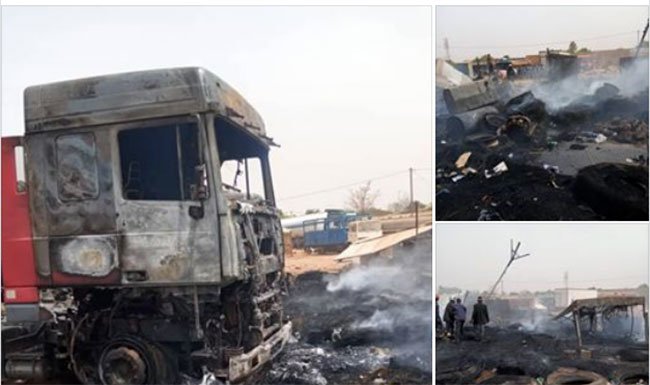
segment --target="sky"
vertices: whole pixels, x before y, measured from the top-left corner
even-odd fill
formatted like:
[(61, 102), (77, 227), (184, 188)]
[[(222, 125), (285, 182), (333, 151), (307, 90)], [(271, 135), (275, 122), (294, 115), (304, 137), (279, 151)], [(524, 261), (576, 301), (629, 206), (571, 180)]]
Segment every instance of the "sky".
[(648, 283), (648, 257), (649, 232), (648, 224), (616, 224), (604, 223), (586, 224), (548, 223), (532, 224), (492, 222), (488, 224), (443, 223), (436, 226), (436, 286), (456, 287), (466, 290), (489, 290), (496, 281), (509, 259), (510, 239), (521, 242), (519, 254), (531, 253), (528, 257), (514, 261), (504, 278), (504, 292), (525, 290), (535, 291), (564, 287), (564, 273), (568, 271), (570, 288), (612, 288), (637, 287), (643, 283)]
[(436, 57), (447, 59), (444, 42), (444, 38), (448, 38), (451, 60), (461, 61), (490, 53), (494, 57), (501, 57), (505, 55), (518, 56), (537, 53), (547, 48), (567, 49), (571, 41), (575, 41), (579, 47), (586, 47), (592, 50), (624, 48), (635, 47), (647, 22), (649, 11), (647, 6), (503, 6), (438, 6), (436, 10)]
[(307, 209), (344, 207), (351, 188), (378, 177), (371, 185), (379, 194), (376, 205), (383, 207), (409, 193), (408, 168), (414, 168), (414, 196), (422, 202), (431, 203), (432, 57), (431, 7), (2, 7), (2, 135), (20, 135), (24, 132), (22, 92), (27, 86), (103, 74), (179, 66), (201, 66), (213, 72), (239, 91), (257, 110), (265, 121), (267, 132), (282, 147), (271, 150), (271, 163), (278, 206), (285, 211), (301, 213)]

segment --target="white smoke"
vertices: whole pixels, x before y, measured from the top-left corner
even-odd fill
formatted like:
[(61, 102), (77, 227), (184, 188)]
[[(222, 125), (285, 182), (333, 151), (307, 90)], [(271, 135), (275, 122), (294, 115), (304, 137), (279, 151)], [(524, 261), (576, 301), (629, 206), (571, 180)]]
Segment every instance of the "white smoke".
[(376, 310), (370, 318), (359, 322), (354, 322), (351, 326), (351, 328), (356, 329), (368, 329), (388, 331), (388, 332), (392, 331), (395, 323), (395, 318), (389, 311)]
[(357, 267), (344, 272), (334, 279), (330, 280), (327, 286), (327, 291), (334, 292), (341, 290), (350, 290), (355, 291), (364, 290), (381, 289), (386, 285), (385, 282), (391, 282), (400, 275), (400, 270), (398, 267), (380, 266), (361, 268)]
[(609, 82), (619, 88), (620, 95), (626, 97), (631, 97), (647, 89), (649, 82), (648, 59), (638, 59), (617, 73), (586, 77), (581, 75), (575, 75), (556, 82), (550, 82), (538, 83), (532, 86), (529, 90), (539, 99), (543, 101), (550, 112), (554, 112), (571, 104), (586, 96), (593, 95), (597, 89)]

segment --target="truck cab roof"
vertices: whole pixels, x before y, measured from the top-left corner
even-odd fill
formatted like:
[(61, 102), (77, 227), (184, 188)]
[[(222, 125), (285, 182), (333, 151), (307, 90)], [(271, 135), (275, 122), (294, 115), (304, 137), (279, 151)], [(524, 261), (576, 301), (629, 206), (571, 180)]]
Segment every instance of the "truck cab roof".
[(48, 131), (95, 126), (170, 116), (212, 112), (229, 119), (268, 145), (274, 144), (271, 138), (267, 137), (263, 121), (258, 113), (241, 95), (225, 82), (211, 72), (199, 67), (185, 67), (132, 72), (85, 78), (28, 87), (24, 92), (25, 118), (25, 131), (27, 135)]

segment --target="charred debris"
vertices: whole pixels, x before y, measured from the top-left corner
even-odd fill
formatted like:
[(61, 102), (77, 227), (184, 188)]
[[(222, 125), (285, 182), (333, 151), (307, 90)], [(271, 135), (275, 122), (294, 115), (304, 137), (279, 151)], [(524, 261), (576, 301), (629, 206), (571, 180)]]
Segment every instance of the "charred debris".
[(628, 295), (605, 296), (575, 300), (565, 309), (543, 305), (538, 298), (510, 297), (493, 298), (486, 302), (491, 312), (491, 323), (486, 327), (484, 336), (481, 340), (473, 328), (466, 327), (464, 336), (459, 343), (451, 340), (442, 331), (436, 334), (436, 384), (509, 384), (536, 385), (584, 384), (597, 385), (648, 384), (647, 299), (642, 296)]
[(530, 255), (519, 253), (521, 243), (510, 242), (510, 260), (489, 292), (456, 292), (455, 297), (462, 298), (466, 306), (483, 297), (490, 312), (489, 322), (482, 336), (477, 327), (465, 326), (464, 333), (452, 337), (448, 330), (439, 328), (436, 333), (436, 384), (560, 385), (565, 384), (613, 385), (628, 384), (648, 384), (648, 330), (647, 289), (571, 289), (567, 287), (544, 292), (525, 292), (495, 295), (495, 289), (513, 262)]
[(285, 302), (285, 313), (294, 326), (293, 339), (287, 344), (283, 353), (268, 371), (263, 383), (268, 384), (322, 385), (331, 384), (432, 384), (432, 361), (431, 342), (433, 337), (431, 267), (431, 231), (419, 235), (416, 239), (393, 249), (389, 258), (377, 257), (363, 264), (354, 266), (338, 274), (329, 274), (315, 271), (289, 277), (289, 297)]
[(614, 76), (584, 76), (570, 72), (543, 79), (503, 80), (494, 77), (438, 90), (438, 102), (436, 144), (436, 195), (438, 220), (648, 220), (648, 63), (647, 58), (625, 66)]

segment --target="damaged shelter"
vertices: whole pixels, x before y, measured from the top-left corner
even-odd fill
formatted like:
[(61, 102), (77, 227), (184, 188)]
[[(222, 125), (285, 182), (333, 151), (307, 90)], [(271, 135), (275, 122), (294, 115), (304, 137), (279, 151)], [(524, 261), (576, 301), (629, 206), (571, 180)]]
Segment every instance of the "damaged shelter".
[(632, 336), (634, 329), (635, 317), (633, 309), (640, 306), (642, 319), (644, 323), (645, 337), (645, 342), (648, 343), (648, 315), (646, 311), (645, 301), (645, 297), (638, 297), (622, 296), (620, 297), (606, 297), (582, 299), (574, 300), (569, 306), (554, 317), (555, 321), (566, 317), (571, 317), (575, 326), (578, 349), (582, 352), (583, 345), (582, 334), (582, 326), (584, 318), (589, 320), (589, 331), (594, 332), (603, 327), (603, 322), (609, 318), (618, 314), (623, 313), (630, 316), (630, 336)]
[(436, 216), (438, 220), (648, 220), (648, 57), (634, 59), (616, 73), (585, 76), (579, 72), (578, 58), (549, 53), (545, 75), (534, 79), (506, 80), (493, 76), (473, 81), (452, 67), (437, 63), (436, 152)]

